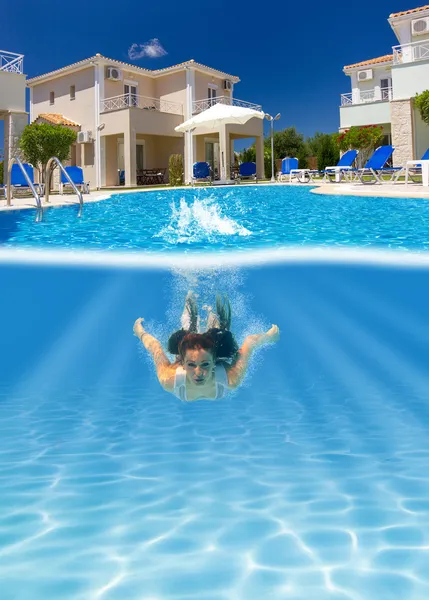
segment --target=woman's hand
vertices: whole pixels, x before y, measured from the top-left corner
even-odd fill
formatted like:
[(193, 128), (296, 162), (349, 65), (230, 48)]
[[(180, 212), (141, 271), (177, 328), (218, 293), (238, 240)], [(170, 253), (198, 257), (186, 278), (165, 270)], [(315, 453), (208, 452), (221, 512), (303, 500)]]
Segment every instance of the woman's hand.
[(140, 341), (142, 336), (145, 332), (145, 331), (142, 325), (143, 318), (138, 318), (135, 322), (133, 328), (134, 335), (140, 339)]

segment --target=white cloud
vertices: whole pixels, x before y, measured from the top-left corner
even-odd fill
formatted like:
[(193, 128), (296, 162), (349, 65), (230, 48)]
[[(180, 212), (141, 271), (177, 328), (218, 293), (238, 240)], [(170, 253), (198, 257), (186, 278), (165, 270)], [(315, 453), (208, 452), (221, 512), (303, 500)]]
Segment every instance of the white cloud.
[(152, 58), (157, 58), (163, 56), (167, 54), (167, 52), (162, 46), (157, 38), (154, 38), (143, 44), (138, 44), (136, 43), (132, 44), (128, 50), (128, 55), (130, 60), (137, 60), (145, 57)]

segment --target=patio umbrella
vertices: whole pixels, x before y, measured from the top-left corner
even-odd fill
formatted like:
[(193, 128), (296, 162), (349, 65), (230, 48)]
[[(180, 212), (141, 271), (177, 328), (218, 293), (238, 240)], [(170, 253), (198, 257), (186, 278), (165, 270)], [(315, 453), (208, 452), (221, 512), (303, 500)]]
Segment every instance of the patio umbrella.
[(229, 105), (221, 103), (217, 103), (206, 110), (192, 117), (183, 123), (174, 128), (176, 132), (185, 132), (190, 131), (196, 128), (201, 128), (205, 130), (217, 130), (221, 125), (232, 124), (244, 124), (254, 117), (264, 119), (265, 113), (257, 110), (238, 106)]
[(199, 134), (205, 133), (219, 129), (220, 146), (221, 150), (221, 181), (225, 181), (225, 166), (224, 151), (226, 142), (225, 135), (225, 125), (232, 124), (244, 124), (252, 118), (264, 119), (265, 114), (264, 112), (248, 108), (220, 103), (217, 103), (206, 110), (194, 116), (176, 127), (174, 131), (188, 133), (191, 137), (194, 131)]

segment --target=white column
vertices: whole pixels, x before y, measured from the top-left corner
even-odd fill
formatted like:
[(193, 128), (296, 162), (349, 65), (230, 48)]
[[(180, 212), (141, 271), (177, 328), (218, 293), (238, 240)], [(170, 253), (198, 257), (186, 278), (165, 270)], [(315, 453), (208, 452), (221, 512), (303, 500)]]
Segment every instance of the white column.
[(124, 157), (125, 179), (125, 186), (136, 186), (136, 131), (131, 126), (130, 121), (124, 131)]
[(100, 183), (101, 187), (107, 186), (106, 185), (106, 136), (101, 136), (100, 141), (100, 166), (101, 164), (100, 173)]
[(226, 124), (222, 123), (219, 130), (220, 157), (220, 180), (225, 182), (227, 177), (226, 173), (227, 157), (227, 143)]
[(100, 190), (102, 177), (101, 172), (101, 153), (100, 130), (100, 118), (101, 98), (104, 98), (104, 67), (97, 63), (94, 66), (94, 96), (95, 112), (94, 117), (95, 127), (94, 138), (95, 136), (94, 149), (95, 170), (96, 184), (96, 188)]
[(16, 113), (8, 112), (4, 119), (4, 183), (8, 185), (8, 164), (10, 159), (20, 154), (19, 141), (25, 127), (28, 123), (28, 113)]
[[(195, 95), (195, 71), (190, 68), (186, 68), (186, 92), (185, 115), (185, 120), (192, 118), (193, 102)], [(185, 183), (191, 183), (193, 171), (194, 155), (194, 145), (192, 132), (185, 132)]]

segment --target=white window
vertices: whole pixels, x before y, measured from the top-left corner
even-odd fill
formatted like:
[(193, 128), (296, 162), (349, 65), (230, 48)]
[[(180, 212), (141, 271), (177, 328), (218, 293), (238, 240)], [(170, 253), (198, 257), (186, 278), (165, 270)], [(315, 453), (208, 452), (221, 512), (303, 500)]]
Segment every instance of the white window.
[(70, 100), (75, 100), (75, 85), (71, 85), (70, 88)]
[(54, 91), (51, 91), (50, 94), (50, 105), (53, 105), (55, 101), (55, 95)]
[(136, 84), (126, 83), (124, 83), (124, 89), (125, 103), (127, 106), (138, 107), (138, 88)]

